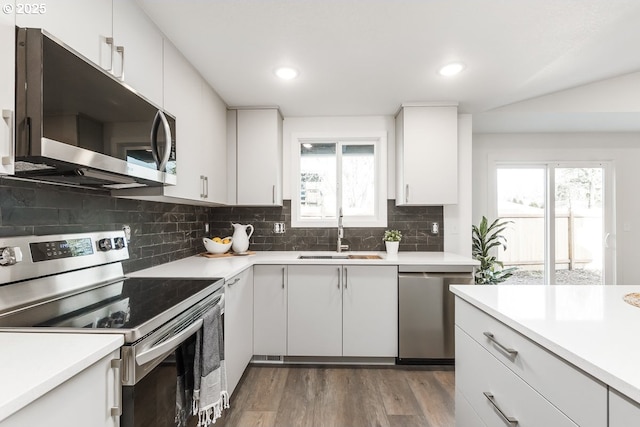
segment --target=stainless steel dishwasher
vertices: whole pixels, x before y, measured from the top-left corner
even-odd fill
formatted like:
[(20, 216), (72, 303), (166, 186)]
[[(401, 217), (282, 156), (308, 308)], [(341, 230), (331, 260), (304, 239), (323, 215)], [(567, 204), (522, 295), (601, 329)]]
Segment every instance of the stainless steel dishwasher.
[[(449, 290), (449, 284), (473, 284), (473, 267), (461, 266), (451, 266), (446, 272), (438, 271), (414, 271), (419, 267), (409, 266), (399, 266), (399, 356), (397, 362), (401, 364), (452, 364), (454, 360), (454, 296)], [(425, 266), (419, 269), (426, 270)]]

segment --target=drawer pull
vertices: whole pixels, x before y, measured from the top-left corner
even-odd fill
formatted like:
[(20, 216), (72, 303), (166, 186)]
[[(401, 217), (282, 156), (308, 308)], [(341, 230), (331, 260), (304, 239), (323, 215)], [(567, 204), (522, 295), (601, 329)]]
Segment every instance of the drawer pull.
[(518, 420), (512, 417), (507, 416), (500, 408), (497, 404), (494, 397), (491, 393), (487, 392), (483, 392), (486, 398), (487, 398), (494, 408), (499, 414), (503, 420), (511, 426), (517, 426), (518, 424)]
[(497, 346), (508, 354), (513, 357), (517, 356), (518, 352), (517, 350), (510, 348), (506, 347), (496, 340), (494, 336), (491, 332), (483, 332), (484, 335)]

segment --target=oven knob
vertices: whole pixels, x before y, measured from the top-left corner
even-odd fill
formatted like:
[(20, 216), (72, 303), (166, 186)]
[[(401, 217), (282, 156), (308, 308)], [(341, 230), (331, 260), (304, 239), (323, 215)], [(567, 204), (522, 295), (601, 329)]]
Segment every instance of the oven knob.
[(5, 266), (10, 266), (22, 261), (23, 259), (22, 250), (18, 247), (6, 247), (1, 249), (0, 250), (0, 265)]
[(112, 244), (111, 239), (107, 238), (102, 239), (98, 240), (97, 244), (100, 251), (108, 251), (112, 249)]
[(124, 238), (120, 237), (116, 237), (115, 239), (114, 237), (114, 249), (119, 250), (119, 249), (123, 249), (125, 247), (125, 243)]

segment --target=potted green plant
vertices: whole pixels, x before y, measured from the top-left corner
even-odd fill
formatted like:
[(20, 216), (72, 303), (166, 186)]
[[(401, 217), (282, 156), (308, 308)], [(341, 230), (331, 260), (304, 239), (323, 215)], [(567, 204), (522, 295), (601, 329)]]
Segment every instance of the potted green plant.
[(389, 254), (397, 254), (399, 246), (399, 244), (402, 239), (402, 233), (398, 230), (385, 230), (383, 240), (385, 243), (386, 252)]
[(495, 220), (489, 225), (487, 218), (483, 216), (478, 226), (472, 225), (472, 256), (480, 262), (480, 266), (475, 270), (474, 279), (476, 284), (497, 284), (503, 282), (507, 279), (512, 276), (517, 267), (504, 268), (503, 263), (496, 258), (494, 248), (502, 247), (506, 251), (506, 238), (501, 234), (511, 221), (504, 221), (499, 218)]

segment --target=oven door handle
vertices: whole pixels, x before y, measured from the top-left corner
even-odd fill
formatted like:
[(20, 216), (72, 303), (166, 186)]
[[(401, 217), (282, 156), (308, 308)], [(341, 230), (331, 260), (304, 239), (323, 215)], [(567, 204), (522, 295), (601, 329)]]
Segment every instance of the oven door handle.
[(188, 327), (171, 338), (136, 355), (135, 358), (138, 365), (143, 365), (173, 350), (174, 349), (192, 335), (196, 333), (203, 325), (203, 320), (201, 317)]

